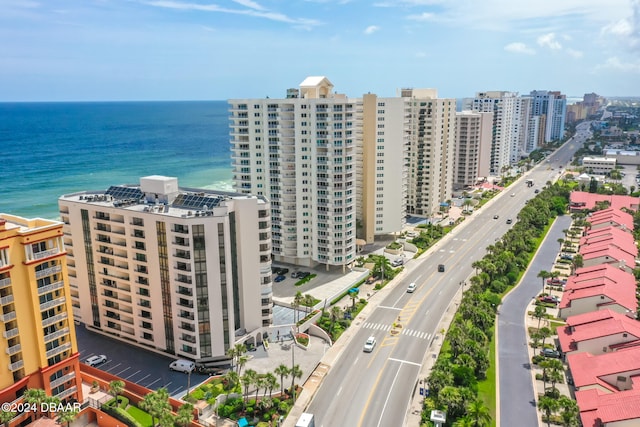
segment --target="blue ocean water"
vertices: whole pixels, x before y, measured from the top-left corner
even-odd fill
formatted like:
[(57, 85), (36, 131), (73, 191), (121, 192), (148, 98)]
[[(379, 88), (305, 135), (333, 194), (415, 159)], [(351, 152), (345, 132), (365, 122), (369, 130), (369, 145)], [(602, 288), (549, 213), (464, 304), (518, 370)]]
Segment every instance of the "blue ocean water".
[(105, 190), (111, 185), (138, 183), (141, 176), (160, 175), (177, 177), (180, 186), (230, 190), (232, 178), (228, 123), (228, 107), (225, 101), (202, 102), (115, 102), (93, 103), (0, 103), (0, 213), (8, 213), (29, 218), (36, 217), (59, 219), (57, 201), (61, 195), (84, 190)]

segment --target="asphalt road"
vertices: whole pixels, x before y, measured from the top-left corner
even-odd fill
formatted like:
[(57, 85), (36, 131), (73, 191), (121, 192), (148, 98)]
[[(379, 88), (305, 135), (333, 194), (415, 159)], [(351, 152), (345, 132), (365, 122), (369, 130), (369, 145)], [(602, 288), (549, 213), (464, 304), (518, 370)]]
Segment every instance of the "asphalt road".
[[(437, 252), (422, 260), (413, 260), (407, 264), (407, 274), (372, 313), (360, 327), (322, 383), (307, 410), (316, 416), (316, 425), (325, 427), (338, 425), (375, 426), (401, 425), (417, 382), (423, 359), (430, 351), (431, 342), (442, 337), (436, 329), (439, 321), (449, 307), (450, 302), (455, 293), (460, 291), (460, 285), (472, 274), (471, 264), (486, 254), (486, 247), (500, 238), (511, 227), (505, 223), (507, 218), (515, 219), (527, 200), (535, 196), (534, 190), (557, 178), (560, 165), (567, 165), (581, 143), (571, 140), (528, 174), (527, 178), (534, 179), (534, 187), (529, 189), (523, 179), (498, 196), (439, 243)], [(363, 344), (370, 335), (376, 337), (377, 345), (372, 353), (363, 353)], [(407, 293), (406, 288), (410, 282), (416, 282), (418, 287), (414, 294)], [(392, 335), (392, 326), (395, 322), (402, 325), (400, 334)], [(518, 400), (522, 393), (518, 391), (509, 396), (509, 401)], [(437, 273), (437, 264), (446, 264), (445, 273)], [(520, 352), (526, 356), (526, 346), (520, 346)], [(522, 425), (519, 418), (517, 423), (503, 425)], [(530, 377), (523, 386), (531, 385)], [(529, 412), (535, 414), (535, 408), (530, 407)], [(499, 215), (499, 219), (493, 219), (494, 215)]]

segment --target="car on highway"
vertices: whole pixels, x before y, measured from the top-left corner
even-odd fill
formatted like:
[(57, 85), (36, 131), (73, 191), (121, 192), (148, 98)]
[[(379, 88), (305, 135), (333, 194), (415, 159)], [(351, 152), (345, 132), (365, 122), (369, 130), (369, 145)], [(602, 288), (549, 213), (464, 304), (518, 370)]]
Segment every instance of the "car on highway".
[(552, 358), (560, 358), (560, 354), (557, 350), (550, 348), (544, 348), (540, 353), (542, 356)]
[(513, 193), (512, 192), (511, 197), (515, 197), (515, 195), (517, 194)]
[(534, 192), (536, 194), (537, 194), (541, 191), (539, 189), (535, 189)]
[(86, 359), (85, 362), (88, 365), (94, 367), (106, 362), (108, 360), (107, 359), (106, 355), (95, 355)]
[(413, 282), (408, 285), (407, 290), (408, 293), (412, 293), (416, 290), (416, 286), (417, 287), (415, 282)]
[(279, 275), (275, 277), (274, 282), (278, 283), (284, 281), (286, 278), (287, 277), (283, 275)]
[(376, 344), (376, 340), (374, 336), (370, 336), (366, 341), (364, 345), (363, 350), (365, 352), (372, 352)]
[(506, 224), (512, 224), (512, 219), (510, 218), (506, 220)]
[(498, 216), (497, 214), (493, 216), (493, 219), (499, 219), (499, 214)]
[(445, 270), (445, 265), (443, 264), (439, 264), (437, 269), (439, 273), (440, 272), (444, 272)]

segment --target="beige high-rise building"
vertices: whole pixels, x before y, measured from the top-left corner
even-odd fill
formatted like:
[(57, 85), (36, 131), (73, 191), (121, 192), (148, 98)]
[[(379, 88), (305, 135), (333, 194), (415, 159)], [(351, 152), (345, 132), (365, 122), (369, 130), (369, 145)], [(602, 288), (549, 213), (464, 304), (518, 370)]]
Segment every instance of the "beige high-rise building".
[(28, 219), (0, 213), (0, 343), (0, 403), (14, 402), (10, 407), (16, 415), (7, 425), (26, 425), (33, 414), (26, 410), (16, 411), (26, 389), (43, 389), (48, 396), (54, 396), (66, 403), (83, 400), (77, 347), (67, 271), (66, 250), (63, 240), (63, 226), (61, 222), (42, 219)]
[(305, 78), (298, 88), (289, 89), (284, 99), (229, 99), (230, 110), (232, 158), (235, 190), (242, 193), (264, 196), (270, 200), (273, 235), (273, 256), (275, 261), (308, 266), (323, 264), (330, 266), (346, 266), (355, 260), (357, 236), (369, 243), (378, 235), (400, 231), (404, 223), (403, 186), (405, 137), (403, 123), (404, 108), (402, 99), (382, 99), (370, 94), (360, 98), (352, 98), (333, 92), (333, 85), (324, 75)]
[(407, 214), (428, 217), (439, 211), (441, 203), (451, 198), (453, 187), (456, 111), (456, 99), (438, 98), (436, 89), (401, 89), (400, 96), (408, 101), (408, 110), (406, 130), (409, 139), (407, 151), (408, 172), (407, 179)]
[(217, 191), (179, 187), (177, 177), (149, 176), (140, 179), (140, 185), (114, 185), (106, 190), (81, 192), (62, 196), (59, 200), (60, 215), (65, 224), (64, 240), (68, 254), (69, 273), (75, 318), (88, 328), (139, 346), (167, 354), (204, 362), (223, 356), (236, 342), (236, 335), (251, 334), (261, 341), (262, 328), (272, 324), (271, 239), (270, 205), (264, 197)]
[(456, 113), (456, 133), (455, 156), (454, 179), (454, 189), (459, 190), (465, 187), (473, 185), (478, 182), (478, 178), (484, 178), (489, 176), (492, 135), (493, 113), (487, 112), (475, 112), (468, 110)]

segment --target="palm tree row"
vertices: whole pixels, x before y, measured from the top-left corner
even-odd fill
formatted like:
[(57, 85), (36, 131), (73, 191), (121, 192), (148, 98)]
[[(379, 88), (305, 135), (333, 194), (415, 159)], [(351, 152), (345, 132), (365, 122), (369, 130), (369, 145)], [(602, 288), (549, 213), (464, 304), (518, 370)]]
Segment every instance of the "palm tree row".
[[(285, 378), (292, 377), (292, 382), (291, 387), (294, 387), (295, 378), (301, 378), (303, 373), (298, 364), (291, 368), (281, 364), (274, 369), (273, 373), (269, 372), (261, 375), (252, 369), (247, 369), (243, 375), (239, 377), (236, 372), (232, 371), (227, 372), (224, 377), (226, 383), (234, 385), (240, 383), (243, 385), (245, 402), (249, 397), (249, 390), (255, 387), (255, 398), (257, 402), (260, 389), (263, 389), (263, 399), (268, 395), (271, 396), (273, 390), (280, 384), (280, 394), (284, 395)], [(232, 390), (235, 386), (230, 386), (227, 390)], [(278, 376), (280, 380), (278, 383)]]

